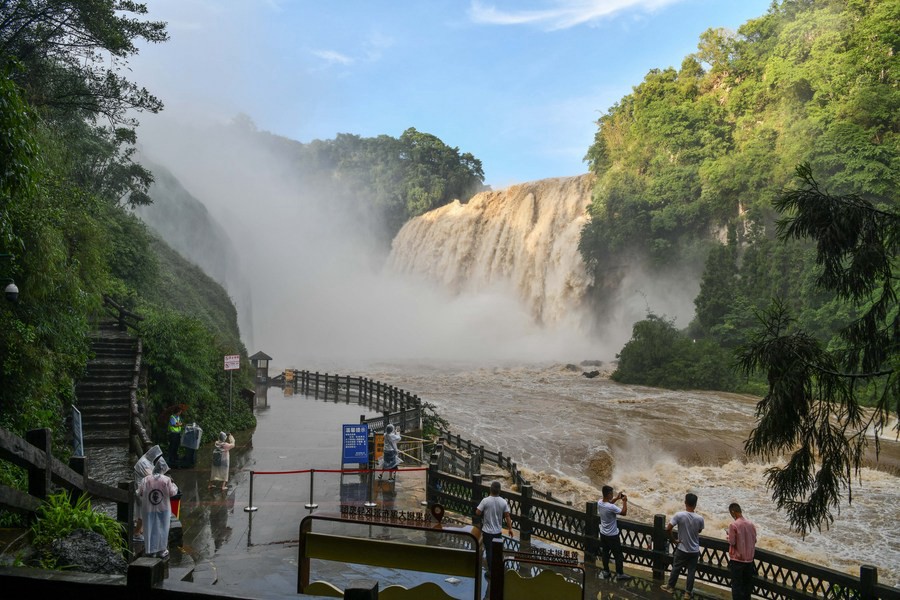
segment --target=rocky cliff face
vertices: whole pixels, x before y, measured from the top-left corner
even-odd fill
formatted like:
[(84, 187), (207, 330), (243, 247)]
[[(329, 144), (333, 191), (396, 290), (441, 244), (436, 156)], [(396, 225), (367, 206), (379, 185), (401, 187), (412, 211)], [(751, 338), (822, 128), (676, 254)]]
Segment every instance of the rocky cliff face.
[(549, 179), (515, 185), (500, 191), (481, 192), (464, 205), (457, 201), (413, 219), (405, 225), (394, 239), (388, 266), (392, 270), (432, 281), (457, 294), (482, 291), (497, 287), (512, 287), (538, 324), (552, 325), (580, 310), (590, 281), (578, 249), (580, 233), (586, 220), (594, 179), (591, 174), (573, 177)]

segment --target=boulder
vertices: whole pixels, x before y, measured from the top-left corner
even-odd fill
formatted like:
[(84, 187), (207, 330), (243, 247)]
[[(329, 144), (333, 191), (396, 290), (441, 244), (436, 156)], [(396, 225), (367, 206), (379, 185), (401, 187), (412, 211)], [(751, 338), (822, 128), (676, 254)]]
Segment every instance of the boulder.
[(51, 545), (50, 556), (54, 558), (58, 567), (89, 573), (123, 575), (127, 575), (127, 563), (121, 554), (114, 551), (105, 538), (98, 533), (82, 529), (76, 529), (65, 538), (54, 540)]
[(600, 371), (598, 370), (594, 370), (592, 371), (587, 371), (582, 373), (583, 376), (589, 378), (594, 378), (600, 375)]

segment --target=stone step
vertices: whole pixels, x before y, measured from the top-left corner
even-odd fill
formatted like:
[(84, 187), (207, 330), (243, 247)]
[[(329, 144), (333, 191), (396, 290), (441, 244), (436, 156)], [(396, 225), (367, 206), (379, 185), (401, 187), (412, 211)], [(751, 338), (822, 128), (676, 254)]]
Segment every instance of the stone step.
[(87, 446), (127, 446), (129, 443), (129, 429), (121, 429), (108, 431), (106, 430), (94, 431), (85, 430), (83, 436), (83, 443)]
[(118, 378), (102, 378), (97, 380), (79, 381), (76, 385), (76, 393), (84, 393), (89, 394), (95, 391), (124, 390), (130, 390), (132, 382), (130, 378), (126, 380)]

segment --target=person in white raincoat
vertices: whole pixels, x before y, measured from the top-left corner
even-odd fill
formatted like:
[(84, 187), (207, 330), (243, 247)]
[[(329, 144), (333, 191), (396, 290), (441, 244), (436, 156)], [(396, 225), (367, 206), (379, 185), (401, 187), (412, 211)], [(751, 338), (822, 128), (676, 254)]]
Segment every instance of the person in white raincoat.
[(235, 440), (233, 436), (220, 431), (219, 438), (215, 443), (215, 447), (213, 451), (212, 463), (209, 483), (208, 488), (213, 488), (220, 484), (223, 491), (227, 489), (227, 484), (229, 476), (230, 458), (230, 450), (235, 447)]
[[(394, 480), (396, 469), (402, 461), (399, 457), (398, 443), (401, 439), (401, 435), (395, 432), (393, 424), (388, 424), (385, 429), (383, 455), (382, 468), (385, 470), (391, 470), (389, 480)], [(378, 478), (380, 479), (384, 473), (380, 473)]]
[(154, 463), (153, 473), (144, 477), (138, 487), (138, 494), (141, 498), (141, 510), (143, 523), (145, 555), (163, 558), (168, 558), (168, 541), (171, 517), (171, 497), (178, 493), (178, 489), (172, 479), (166, 475), (169, 469), (165, 459), (160, 456)]

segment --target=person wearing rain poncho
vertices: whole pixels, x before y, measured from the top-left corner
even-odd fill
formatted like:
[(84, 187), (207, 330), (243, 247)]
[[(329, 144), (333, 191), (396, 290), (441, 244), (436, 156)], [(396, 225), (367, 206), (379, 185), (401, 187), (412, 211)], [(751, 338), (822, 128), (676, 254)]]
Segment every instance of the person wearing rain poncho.
[[(401, 435), (395, 432), (394, 424), (388, 424), (385, 429), (383, 455), (382, 469), (387, 470), (391, 470), (389, 480), (393, 481), (395, 477), (396, 469), (402, 461), (399, 457), (398, 443), (401, 439)], [(378, 478), (380, 479), (384, 473), (380, 473)]]
[(220, 432), (219, 437), (215, 444), (213, 452), (210, 476), (210, 481), (208, 487), (210, 489), (219, 485), (224, 492), (227, 488), (227, 484), (229, 476), (230, 458), (230, 450), (235, 447), (235, 440), (233, 436), (224, 432)]
[(163, 558), (168, 558), (168, 543), (171, 515), (171, 497), (178, 493), (178, 489), (172, 479), (166, 475), (169, 468), (164, 458), (160, 455), (154, 462), (152, 474), (145, 476), (141, 481), (138, 487), (138, 494), (141, 498), (141, 514), (143, 522), (144, 540), (145, 555)]

